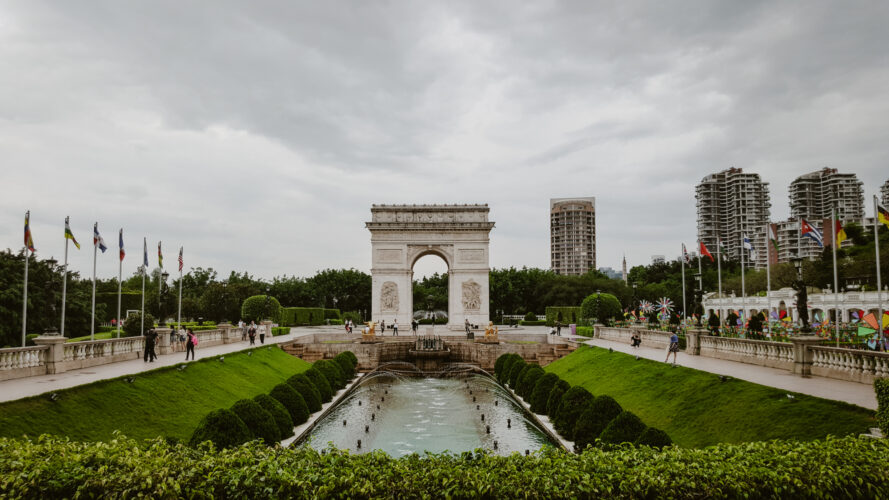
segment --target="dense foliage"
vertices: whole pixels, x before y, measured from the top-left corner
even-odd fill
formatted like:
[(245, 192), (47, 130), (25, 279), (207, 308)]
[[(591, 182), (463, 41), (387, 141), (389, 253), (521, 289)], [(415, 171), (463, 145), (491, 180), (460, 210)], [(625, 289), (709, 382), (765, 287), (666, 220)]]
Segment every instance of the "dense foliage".
[(554, 421), (555, 427), (559, 434), (571, 441), (574, 441), (574, 432), (576, 423), (579, 418), (588, 407), (594, 396), (584, 388), (580, 386), (572, 386), (562, 397)]
[(304, 373), (293, 375), (286, 381), (289, 384), (302, 395), (311, 413), (313, 413), (320, 410), (322, 406), (321, 399), (321, 395), (318, 389)]
[(520, 357), (510, 365), (510, 369), (508, 377), (508, 383), (511, 388), (515, 388), (517, 384), (519, 376), (524, 369), (527, 368), (527, 363)]
[(515, 361), (523, 359), (518, 354), (510, 353), (499, 356), (497, 361), (501, 363), (499, 369), (496, 365), (497, 362), (495, 360), (495, 374), (499, 382), (504, 384), (508, 382), (510, 371)]
[(258, 394), (253, 400), (272, 416), (279, 431), (279, 435), (281, 439), (285, 439), (293, 435), (293, 422), (287, 409), (277, 400), (266, 394)]
[(255, 321), (270, 320), (274, 322), (278, 322), (280, 315), (281, 305), (277, 299), (270, 295), (256, 295), (246, 298), (242, 304), (240, 318), (246, 321)]
[(225, 448), (239, 445), (252, 439), (253, 435), (244, 422), (234, 413), (228, 409), (218, 409), (209, 413), (200, 421), (191, 438), (190, 445), (195, 446), (206, 441), (212, 441), (217, 448)]
[(352, 360), (353, 359), (344, 353), (341, 353), (334, 357), (333, 361), (338, 364), (338, 365), (345, 375), (347, 381), (351, 380), (355, 376), (356, 367)]
[(563, 396), (570, 388), (570, 384), (560, 378), (553, 387), (547, 400), (546, 409), (546, 414), (552, 421), (556, 416)]
[(231, 407), (231, 411), (245, 424), (253, 437), (261, 439), (268, 445), (273, 445), (281, 440), (281, 433), (273, 416), (257, 403), (251, 399), (243, 399), (238, 401)]
[(319, 392), (322, 403), (326, 403), (331, 401), (334, 393), (334, 391), (325, 376), (317, 369), (314, 366), (303, 373), (312, 383)]
[(622, 307), (620, 302), (614, 295), (606, 293), (597, 293), (586, 297), (581, 304), (581, 314), (584, 319), (594, 320), (604, 324), (606, 324), (613, 320), (622, 316)]
[(878, 405), (878, 410), (876, 416), (878, 424), (884, 435), (885, 436), (889, 436), (889, 378), (880, 378), (875, 381), (874, 384)]
[(546, 320), (546, 326), (554, 326), (557, 322), (563, 325), (576, 324), (580, 321), (582, 317), (581, 308), (578, 306), (550, 306), (545, 308)]
[(339, 390), (345, 387), (346, 383), (345, 375), (340, 368), (338, 364), (330, 360), (318, 360), (312, 365), (315, 369), (320, 371), (329, 382), (334, 393)]
[(639, 439), (647, 427), (636, 415), (628, 411), (623, 411), (607, 425), (599, 437), (602, 442), (606, 444), (619, 444), (628, 442), (632, 443)]
[(637, 446), (648, 446), (660, 449), (666, 446), (671, 446), (672, 441), (665, 431), (651, 427), (647, 427), (634, 443)]
[(540, 378), (544, 375), (544, 370), (538, 365), (529, 365), (529, 368), (523, 373), (516, 389), (516, 393), (521, 397), (526, 400), (530, 399), (531, 393), (535, 387), (535, 385)]
[(287, 383), (283, 383), (274, 387), (269, 394), (273, 398), (277, 400), (286, 408), (290, 415), (294, 425), (299, 425), (307, 421), (310, 414), (307, 404), (301, 395)]
[(154, 326), (155, 318), (149, 313), (146, 311), (144, 325), (142, 321), (141, 311), (127, 317), (122, 327), (123, 334), (128, 337), (138, 336), (142, 335), (142, 328), (144, 327), (145, 331)]
[(539, 378), (534, 386), (529, 399), (530, 410), (534, 413), (539, 414), (545, 414), (546, 410), (547, 402), (550, 396), (552, 389), (559, 380), (557, 375), (550, 373), (546, 373)]
[(578, 455), (555, 451), (540, 452), (527, 457), (516, 454), (506, 456), (472, 453), (394, 459), (380, 452), (354, 455), (339, 451), (318, 452), (309, 448), (295, 449), (270, 448), (257, 443), (221, 450), (205, 445), (197, 449), (160, 440), (140, 442), (122, 437), (109, 442), (81, 443), (47, 436), (34, 440), (0, 439), (0, 497), (23, 498), (189, 497), (198, 498), (396, 498), (573, 498), (881, 498), (889, 492), (888, 441), (857, 438), (832, 438), (813, 442), (771, 441), (693, 449), (669, 447), (661, 451), (652, 448), (627, 446), (611, 451), (591, 448)]
[(593, 444), (612, 420), (622, 413), (622, 407), (612, 398), (606, 395), (601, 395), (594, 398), (587, 408), (580, 416), (575, 425), (574, 433), (575, 439), (575, 443), (580, 449), (584, 448), (588, 445)]

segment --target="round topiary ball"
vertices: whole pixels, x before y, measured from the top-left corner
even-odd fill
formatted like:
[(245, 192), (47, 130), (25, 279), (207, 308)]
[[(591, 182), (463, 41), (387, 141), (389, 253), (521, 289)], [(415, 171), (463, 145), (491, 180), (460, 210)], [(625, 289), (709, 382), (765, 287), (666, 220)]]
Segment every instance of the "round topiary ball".
[(246, 321), (254, 321), (259, 322), (263, 320), (270, 320), (274, 322), (279, 322), (282, 307), (277, 299), (271, 296), (263, 295), (257, 295), (246, 298), (241, 307), (241, 318)]
[(560, 380), (558, 376), (552, 373), (546, 373), (538, 379), (531, 393), (530, 400), (530, 407), (531, 411), (537, 414), (546, 414), (547, 401), (554, 386)]
[(273, 417), (278, 428), (281, 440), (292, 436), (294, 427), (292, 419), (286, 408), (277, 400), (266, 394), (258, 394), (253, 400), (258, 404)]
[(553, 387), (547, 400), (546, 409), (546, 413), (550, 420), (554, 422), (563, 395), (572, 387), (566, 381), (559, 379)]
[(274, 387), (269, 395), (280, 402), (288, 411), (293, 421), (294, 425), (299, 425), (307, 421), (309, 416), (309, 412), (307, 404), (300, 394), (288, 384), (283, 383)]
[(581, 314), (584, 319), (595, 319), (601, 323), (605, 323), (621, 315), (622, 309), (620, 302), (615, 295), (605, 293), (590, 295), (584, 299), (581, 305)]
[(357, 356), (351, 351), (345, 351), (340, 354), (341, 355), (348, 357), (351, 361), (354, 369), (357, 370), (359, 362)]
[(672, 445), (672, 441), (666, 432), (649, 426), (637, 439), (634, 444), (638, 446), (640, 445), (644, 445), (659, 449), (662, 449), (663, 447)]
[(574, 430), (576, 423), (580, 416), (588, 407), (594, 396), (584, 388), (580, 386), (573, 386), (562, 396), (556, 416), (555, 421), (555, 427), (559, 434), (570, 441), (574, 441)]
[(642, 434), (646, 428), (645, 424), (634, 414), (628, 411), (623, 411), (607, 425), (599, 437), (603, 444), (610, 445), (617, 445), (623, 443), (634, 443)]
[(271, 446), (280, 441), (280, 432), (273, 416), (254, 401), (251, 399), (243, 399), (238, 401), (231, 407), (231, 411), (237, 415), (247, 426), (254, 438), (258, 438), (262, 439), (264, 443)]
[(307, 370), (303, 373), (312, 383), (320, 393), (322, 403), (330, 402), (334, 393), (332, 388), (326, 377), (318, 370), (314, 367)]
[(302, 395), (311, 413), (313, 413), (320, 410), (322, 406), (320, 393), (311, 381), (306, 375), (301, 373), (294, 375), (286, 381), (290, 385)]
[(582, 449), (588, 445), (592, 445), (609, 423), (623, 411), (620, 405), (612, 398), (606, 395), (602, 395), (595, 398), (589, 405), (588, 409), (582, 413), (576, 423), (574, 431), (574, 441), (577, 446)]
[(518, 395), (527, 401), (530, 397), (531, 392), (538, 379), (544, 375), (545, 373), (541, 367), (537, 365), (529, 365), (529, 368), (522, 374), (518, 384), (517, 391)]
[(229, 409), (218, 409), (209, 413), (201, 420), (191, 436), (190, 445), (195, 446), (206, 441), (211, 441), (218, 449), (234, 447), (252, 440), (251, 432), (240, 418)]

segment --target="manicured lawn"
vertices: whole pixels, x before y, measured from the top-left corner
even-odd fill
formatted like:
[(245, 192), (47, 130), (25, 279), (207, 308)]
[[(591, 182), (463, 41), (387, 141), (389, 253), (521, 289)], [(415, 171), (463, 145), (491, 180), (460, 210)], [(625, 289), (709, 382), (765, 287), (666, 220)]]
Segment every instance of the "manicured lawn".
[(34, 436), (44, 433), (66, 436), (78, 440), (109, 440), (116, 429), (133, 438), (173, 437), (186, 441), (202, 417), (212, 410), (230, 407), (235, 401), (265, 393), (294, 374), (307, 369), (312, 365), (273, 346), (254, 349), (250, 357), (244, 352), (224, 355), (224, 362), (211, 358), (188, 363), (186, 370), (180, 371), (174, 366), (136, 374), (133, 382), (129, 383), (122, 377), (58, 391), (59, 399), (54, 402), (44, 395), (0, 404), (0, 436), (16, 437), (26, 434)]
[(722, 382), (718, 375), (679, 366), (674, 368), (669, 365), (599, 348), (583, 346), (573, 353), (545, 367), (545, 371), (557, 374), (572, 385), (581, 385), (595, 395), (610, 395), (625, 409), (637, 414), (647, 425), (662, 429), (680, 446), (699, 447), (720, 443), (735, 443), (776, 439), (814, 440), (830, 435), (841, 436), (865, 432), (875, 424), (873, 411), (850, 404), (794, 393), (794, 399), (789, 399), (786, 391), (735, 379)]
[(525, 345), (532, 344), (538, 344), (538, 342), (534, 341), (522, 341), (514, 340), (510, 340), (506, 343), (515, 344)]
[[(106, 340), (116, 338), (117, 333), (116, 330), (113, 332), (106, 332), (96, 333), (94, 337), (95, 340)], [(72, 342), (87, 341), (91, 340), (90, 334), (85, 336), (77, 337), (68, 339), (66, 342)], [(120, 332), (122, 336), (126, 335), (122, 332)]]

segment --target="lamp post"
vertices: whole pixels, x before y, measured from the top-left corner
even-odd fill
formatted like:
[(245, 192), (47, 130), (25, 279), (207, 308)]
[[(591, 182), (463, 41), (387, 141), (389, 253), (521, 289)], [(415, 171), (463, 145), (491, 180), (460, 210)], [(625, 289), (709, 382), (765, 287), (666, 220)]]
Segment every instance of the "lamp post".
[(267, 286), (265, 290), (266, 294), (264, 306), (263, 317), (264, 320), (268, 320), (268, 310), (270, 303), (270, 288), (268, 287)]
[(803, 280), (802, 267), (802, 258), (798, 255), (797, 255), (790, 259), (797, 271), (797, 279), (793, 287), (797, 290), (797, 308), (798, 314), (801, 324), (800, 333), (805, 334), (810, 332), (808, 317), (807, 301), (808, 303), (806, 286)]
[(701, 327), (701, 321), (703, 313), (703, 309), (701, 306), (701, 312), (702, 313), (698, 314), (699, 307), (702, 303), (703, 288), (702, 285), (702, 273), (695, 273), (694, 276), (697, 283), (696, 288), (694, 294), (694, 305), (693, 314), (697, 314), (696, 326)]
[(633, 297), (632, 302), (633, 306), (637, 313), (635, 317), (634, 315), (635, 320), (634, 322), (638, 321), (637, 299), (637, 283), (635, 280), (632, 284), (633, 292)]
[(165, 321), (163, 316), (162, 303), (162, 297), (165, 292), (166, 288), (166, 282), (169, 276), (169, 274), (165, 271), (160, 274), (159, 292), (158, 303), (158, 325), (161, 327), (165, 326)]
[(222, 307), (222, 312), (218, 320), (224, 323), (227, 320), (226, 315), (227, 304), (226, 301), (227, 297), (226, 293), (227, 285), (226, 281), (221, 283), (222, 291), (222, 302), (221, 300)]
[(601, 314), (600, 310), (600, 306), (601, 290), (597, 289), (596, 292), (596, 318), (595, 323), (600, 323), (600, 318)]

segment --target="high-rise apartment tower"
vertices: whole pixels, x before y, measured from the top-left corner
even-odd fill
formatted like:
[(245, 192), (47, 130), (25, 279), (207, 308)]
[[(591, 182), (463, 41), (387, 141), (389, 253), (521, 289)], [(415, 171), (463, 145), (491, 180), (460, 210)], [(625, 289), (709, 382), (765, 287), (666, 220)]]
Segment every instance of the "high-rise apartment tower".
[(596, 269), (596, 234), (595, 197), (585, 197), (583, 198), (555, 198), (550, 200), (551, 246), (551, 261), (552, 269), (556, 274), (565, 275), (581, 275), (592, 269)]
[(881, 202), (884, 207), (889, 206), (889, 179), (881, 187)]
[(862, 184), (854, 173), (840, 173), (835, 169), (826, 167), (820, 170), (803, 175), (795, 179), (789, 186), (790, 197), (791, 219), (802, 217), (808, 221), (828, 219), (832, 218), (833, 210), (837, 210), (837, 218), (842, 221), (852, 221), (860, 223), (864, 218), (864, 198)]

